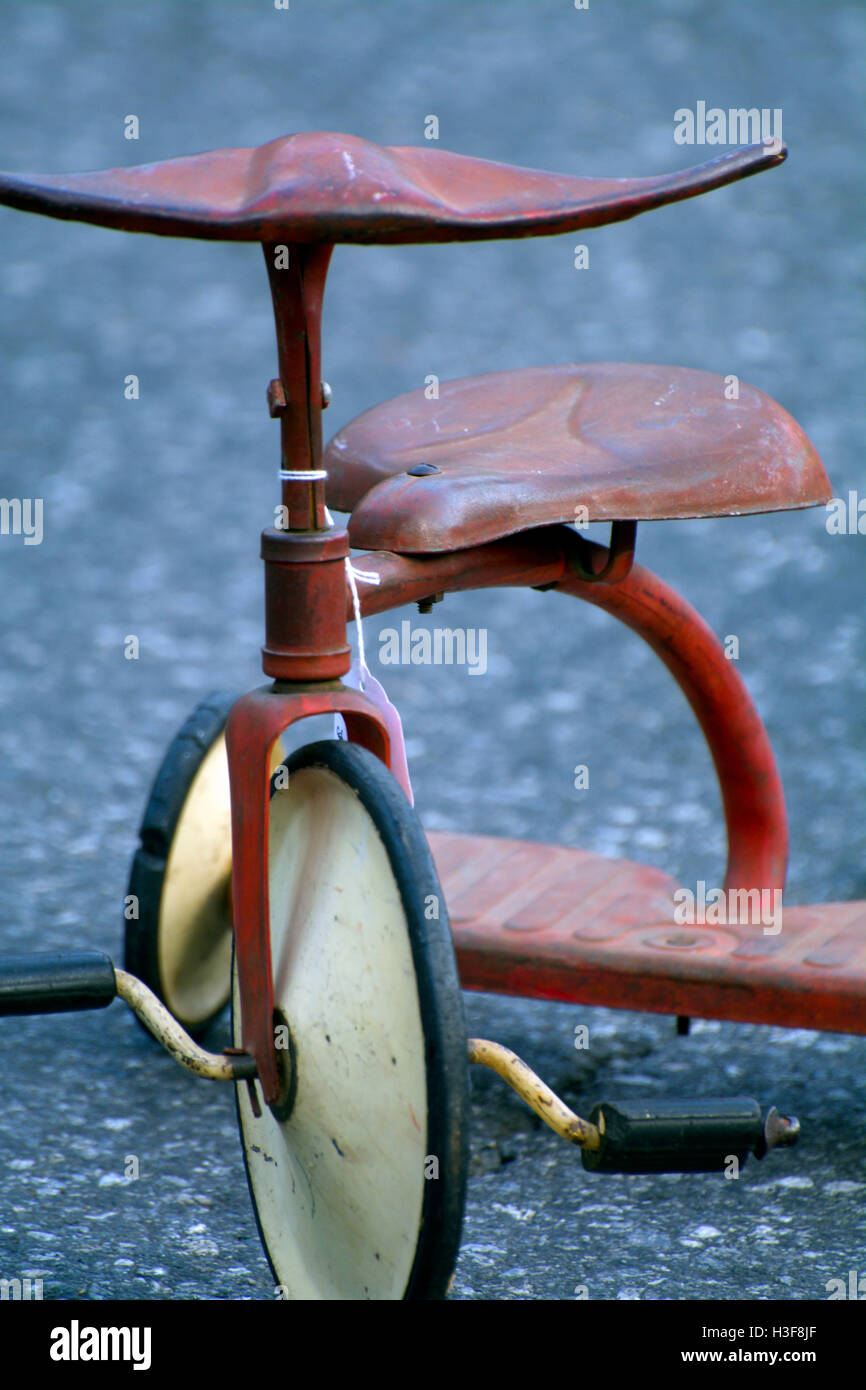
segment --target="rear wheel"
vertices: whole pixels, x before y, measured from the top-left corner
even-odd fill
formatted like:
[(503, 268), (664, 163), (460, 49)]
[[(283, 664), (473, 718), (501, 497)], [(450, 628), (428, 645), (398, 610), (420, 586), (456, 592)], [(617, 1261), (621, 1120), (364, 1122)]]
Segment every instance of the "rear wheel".
[(232, 928), (230, 895), (232, 851), (229, 783), (224, 734), (227, 717), (237, 697), (219, 691), (198, 704), (170, 744), (154, 782), (140, 829), (141, 844), (134, 857), (129, 881), (125, 928), (124, 968), (148, 985), (189, 1032), (198, 1033), (226, 1004), (230, 996)]
[[(460, 987), (444, 901), (423, 830), (396, 781), (374, 755), (351, 743), (327, 741), (305, 746), (286, 760), (288, 786), (272, 782), (269, 852), (270, 928), (278, 1047), (282, 1041), (287, 1084), (282, 1104), (255, 1116), (246, 1084), (237, 1085), (239, 1120), (249, 1185), (265, 1249), (282, 1295), (294, 1299), (438, 1298), (445, 1295), (456, 1257), (463, 1209), (466, 1166), (467, 1056)], [(232, 1008), (235, 1046), (242, 1046), (236, 973)]]

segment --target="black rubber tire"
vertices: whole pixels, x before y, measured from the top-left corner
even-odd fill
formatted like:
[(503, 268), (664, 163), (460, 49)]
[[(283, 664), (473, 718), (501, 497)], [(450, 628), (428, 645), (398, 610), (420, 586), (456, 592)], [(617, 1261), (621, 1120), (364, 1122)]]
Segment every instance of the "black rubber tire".
[[(426, 1182), (415, 1256), (404, 1299), (438, 1299), (446, 1297), (459, 1249), (468, 1160), (468, 1076), (467, 1037), (459, 978), (445, 901), (423, 828), (398, 783), (380, 760), (360, 746), (341, 740), (327, 740), (304, 746), (284, 761), (290, 775), (303, 768), (322, 767), (335, 774), (356, 793), (372, 820), (385, 849), (399, 892), (408, 928), (425, 1046), (427, 1093), (427, 1153), (440, 1155), (439, 1180)], [(248, 1182), (260, 1236), (277, 1285), (281, 1284), (261, 1225), (249, 1169), (239, 1106), (238, 1117)], [(434, 894), (439, 902), (439, 920), (427, 920), (423, 905)], [(233, 990), (233, 1036), (237, 1039)], [(243, 1083), (236, 1088), (237, 1100)]]

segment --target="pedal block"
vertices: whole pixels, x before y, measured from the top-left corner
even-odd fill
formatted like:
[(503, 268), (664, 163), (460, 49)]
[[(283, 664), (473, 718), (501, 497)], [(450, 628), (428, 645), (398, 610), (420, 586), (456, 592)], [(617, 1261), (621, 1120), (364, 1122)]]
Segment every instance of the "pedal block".
[(740, 1168), (751, 1153), (760, 1158), (772, 1147), (794, 1144), (799, 1134), (799, 1122), (779, 1115), (774, 1106), (764, 1115), (757, 1100), (739, 1097), (731, 1099), (711, 1099), (643, 1102), (635, 1101), (601, 1102), (594, 1107), (588, 1119), (599, 1129), (602, 1144), (598, 1150), (582, 1150), (583, 1167), (589, 1171), (612, 1173), (699, 1172), (725, 1172), (734, 1158)]

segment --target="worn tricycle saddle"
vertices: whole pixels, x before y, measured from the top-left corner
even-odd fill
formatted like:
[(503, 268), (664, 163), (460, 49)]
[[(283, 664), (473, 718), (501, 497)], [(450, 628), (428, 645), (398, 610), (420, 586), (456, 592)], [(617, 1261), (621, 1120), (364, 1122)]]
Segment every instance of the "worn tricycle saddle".
[[(429, 148), (385, 148), (345, 135), (312, 133), (135, 168), (69, 176), (0, 175), (0, 201), (16, 208), (135, 232), (262, 243), (274, 302), (279, 370), (267, 398), (281, 429), (281, 525), (264, 530), (267, 686), (240, 699), (216, 694), (200, 703), (168, 750), (151, 793), (132, 870), (124, 971), (98, 953), (0, 958), (0, 1013), (102, 1007), (120, 993), (178, 1060), (202, 1076), (235, 1081), (249, 1186), (275, 1280), (290, 1297), (438, 1297), (446, 1290), (458, 1249), (466, 1169), (467, 1061), (497, 1069), (549, 1125), (580, 1147), (586, 1169), (612, 1172), (719, 1171), (797, 1138), (798, 1123), (749, 1099), (598, 1103), (587, 1121), (572, 1113), (519, 1058), (492, 1042), (466, 1038), (459, 987), (689, 1015), (864, 1032), (866, 904), (786, 909), (783, 925), (740, 910), (722, 927), (676, 925), (673, 880), (659, 871), (570, 848), (465, 835), (424, 834), (391, 768), (393, 728), (369, 693), (343, 683), (351, 661), (346, 619), (416, 601), (424, 608), (450, 591), (518, 584), (573, 595), (606, 609), (646, 639), (678, 680), (705, 734), (719, 776), (730, 847), (723, 893), (742, 910), (782, 893), (787, 857), (785, 802), (768, 738), (743, 684), (712, 633), (683, 600), (632, 560), (639, 520), (740, 514), (819, 505), (832, 495), (820, 459), (794, 420), (765, 394), (741, 383), (736, 401), (712, 373), (659, 365), (571, 364), (502, 372), (444, 383), (436, 400), (417, 390), (365, 412), (322, 447), (321, 307), (329, 259), (336, 242), (399, 244), (551, 235), (619, 221), (781, 164), (785, 148), (767, 141), (676, 174), (632, 180), (586, 179), (522, 169)], [(308, 745), (281, 762), (279, 736), (299, 718), (340, 713), (347, 738)], [(233, 995), (234, 1046), (217, 1056), (191, 1040)], [(609, 547), (590, 543), (570, 522), (609, 520)], [(335, 524), (329, 508), (351, 514), (347, 529)], [(368, 552), (353, 570), (348, 545)]]

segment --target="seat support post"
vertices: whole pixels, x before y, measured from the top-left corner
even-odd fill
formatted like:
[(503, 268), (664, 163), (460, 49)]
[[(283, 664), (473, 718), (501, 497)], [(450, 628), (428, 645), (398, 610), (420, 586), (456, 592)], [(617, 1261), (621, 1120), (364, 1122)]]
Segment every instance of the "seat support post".
[(345, 598), (345, 561), (350, 553), (347, 532), (330, 524), (325, 507), (325, 471), (321, 467), (322, 447), (321, 316), (324, 285), (333, 246), (327, 244), (303, 245), (274, 242), (262, 244), (274, 306), (280, 377), (270, 383), (268, 397), (271, 413), (281, 421), (281, 512), (276, 526), (263, 531), (261, 555), (265, 563), (266, 640), (263, 650), (264, 673), (281, 681), (333, 680), (348, 672), (352, 654), (346, 639)]
[[(325, 280), (333, 246), (322, 242), (311, 246), (275, 242), (262, 244), (273, 301), (278, 351), (279, 377), (269, 387), (268, 396), (271, 413), (280, 419), (283, 530), (324, 530), (326, 526), (324, 475), (321, 469), (322, 448), (321, 315)], [(297, 475), (310, 471), (309, 482)]]

